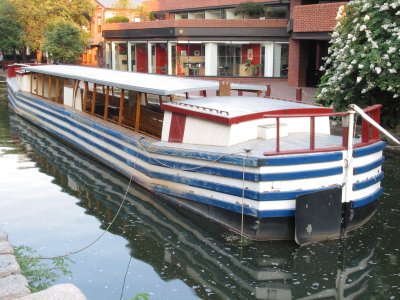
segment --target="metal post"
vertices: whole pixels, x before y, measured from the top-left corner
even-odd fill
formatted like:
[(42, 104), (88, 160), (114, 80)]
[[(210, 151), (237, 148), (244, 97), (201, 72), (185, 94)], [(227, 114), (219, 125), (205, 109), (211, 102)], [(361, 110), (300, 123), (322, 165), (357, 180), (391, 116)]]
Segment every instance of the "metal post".
[(296, 101), (297, 101), (301, 102), (302, 100), (302, 88), (296, 88)]
[(271, 95), (271, 86), (270, 85), (266, 85), (265, 97), (270, 97)]
[(343, 202), (350, 202), (351, 200), (353, 184), (353, 170), (354, 168), (352, 163), (353, 159), (353, 146), (354, 124), (354, 119), (355, 111), (350, 109), (349, 114), (349, 125), (348, 142), (346, 159), (345, 164), (345, 176), (344, 181), (345, 193), (345, 197)]

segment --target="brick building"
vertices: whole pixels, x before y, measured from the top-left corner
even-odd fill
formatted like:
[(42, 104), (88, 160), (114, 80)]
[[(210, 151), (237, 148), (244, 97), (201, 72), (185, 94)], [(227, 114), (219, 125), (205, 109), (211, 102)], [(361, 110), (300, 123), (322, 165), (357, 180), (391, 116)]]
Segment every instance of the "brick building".
[[(132, 22), (136, 22), (140, 21), (137, 17), (133, 9), (121, 9), (116, 6), (116, 0), (93, 0), (93, 2), (95, 9), (90, 21), (90, 34), (89, 45), (82, 56), (82, 64), (86, 65), (99, 66), (103, 67), (105, 65), (103, 49), (104, 49), (104, 41), (103, 32), (107, 19), (117, 16), (123, 16), (128, 18)], [(138, 5), (141, 4), (141, 0), (131, 0), (131, 7), (133, 8)]]
[(102, 29), (102, 35), (104, 39), (104, 66), (112, 69), (182, 76), (221, 77), (237, 78), (242, 81), (266, 78), (286, 78), (291, 86), (314, 86), (318, 81), (321, 58), (326, 56), (331, 33), (336, 23), (335, 18), (339, 7), (343, 2), (303, 0), (252, 0), (262, 6), (261, 14), (253, 15), (246, 13), (237, 14), (236, 7), (247, 0), (198, 0), (194, 1), (168, 0), (149, 0), (143, 3), (148, 6), (154, 20), (137, 22), (105, 24)]

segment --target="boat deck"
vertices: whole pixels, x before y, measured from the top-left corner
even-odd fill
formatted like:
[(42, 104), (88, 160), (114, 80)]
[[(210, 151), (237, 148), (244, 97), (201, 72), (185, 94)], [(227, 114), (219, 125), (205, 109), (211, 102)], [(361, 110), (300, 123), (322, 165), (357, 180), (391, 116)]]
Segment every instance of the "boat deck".
[[(254, 139), (231, 146), (225, 147), (203, 145), (181, 144), (173, 144), (168, 142), (156, 141), (151, 144), (155, 146), (166, 149), (182, 150), (183, 149), (188, 150), (210, 152), (210, 153), (233, 154), (239, 154), (244, 153), (244, 149), (251, 150), (250, 156), (260, 158), (265, 157), (263, 152), (275, 152), (276, 148), (276, 139), (267, 140), (261, 139)], [(309, 145), (310, 133), (292, 133), (285, 137), (280, 137), (280, 151), (306, 150), (309, 149)], [(315, 148), (332, 148), (341, 146), (342, 142), (342, 136), (320, 134), (315, 134)], [(355, 138), (354, 143), (360, 143), (360, 138)], [(146, 138), (146, 142), (151, 142)]]

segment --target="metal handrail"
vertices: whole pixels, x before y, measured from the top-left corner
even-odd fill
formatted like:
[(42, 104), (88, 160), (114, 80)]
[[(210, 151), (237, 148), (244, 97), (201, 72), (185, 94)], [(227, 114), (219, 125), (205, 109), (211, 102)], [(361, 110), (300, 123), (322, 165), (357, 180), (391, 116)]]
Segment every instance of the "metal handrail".
[[(312, 152), (324, 152), (345, 150), (348, 146), (349, 126), (342, 126), (342, 146), (315, 149), (315, 118), (320, 117), (348, 117), (351, 112), (333, 112), (331, 113), (315, 113), (303, 114), (299, 113), (293, 114), (270, 114), (264, 115), (264, 118), (272, 118), (276, 119), (276, 147), (275, 152), (264, 152), (264, 156), (268, 156), (282, 154), (296, 154)], [(308, 149), (284, 151), (281, 151), (280, 146), (280, 118), (310, 118), (310, 144)], [(378, 104), (366, 108), (362, 110), (356, 106), (351, 105), (350, 108), (360, 114), (363, 113), (361, 139), (361, 143), (354, 145), (355, 148), (376, 141), (380, 139), (379, 130), (374, 126), (376, 125), (383, 129), (378, 123), (380, 118), (380, 112), (382, 105)], [(371, 121), (375, 123), (370, 136), (370, 131)], [(367, 121), (365, 116), (369, 117), (371, 119)], [(357, 111), (354, 106), (358, 108)], [(371, 115), (371, 118), (367, 115)]]

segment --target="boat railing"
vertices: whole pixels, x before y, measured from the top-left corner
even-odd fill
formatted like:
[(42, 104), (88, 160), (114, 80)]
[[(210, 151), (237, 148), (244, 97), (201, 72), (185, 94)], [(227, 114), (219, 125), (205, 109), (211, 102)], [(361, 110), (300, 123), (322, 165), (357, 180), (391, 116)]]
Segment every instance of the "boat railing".
[[(297, 154), (315, 152), (329, 152), (346, 150), (348, 146), (348, 136), (349, 132), (348, 117), (351, 112), (333, 112), (331, 113), (319, 113), (297, 114), (272, 114), (264, 115), (264, 118), (276, 119), (276, 146), (275, 151), (269, 152), (264, 152), (264, 156), (269, 156), (285, 154)], [(281, 128), (280, 120), (287, 118), (310, 118), (309, 128), (310, 138), (309, 147), (305, 149), (293, 150), (281, 150), (281, 145), (280, 132)], [(317, 148), (315, 143), (316, 137), (315, 125), (316, 125), (315, 119), (321, 117), (329, 117), (342, 118), (342, 144), (337, 146)], [(364, 118), (362, 118), (361, 125), (361, 142), (354, 144), (354, 148), (360, 147), (380, 140), (379, 130), (373, 126)], [(378, 124), (380, 120), (380, 112), (383, 105), (377, 104), (366, 108), (362, 111), (371, 118)]]
[(198, 105), (190, 104), (183, 102), (176, 102), (173, 104), (176, 104), (180, 106), (183, 106), (194, 109), (206, 111), (218, 114), (223, 115), (229, 116), (229, 112), (227, 111), (220, 110), (212, 108), (200, 106)]

